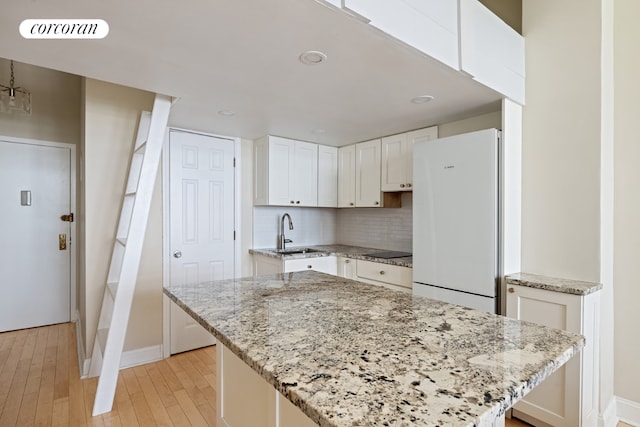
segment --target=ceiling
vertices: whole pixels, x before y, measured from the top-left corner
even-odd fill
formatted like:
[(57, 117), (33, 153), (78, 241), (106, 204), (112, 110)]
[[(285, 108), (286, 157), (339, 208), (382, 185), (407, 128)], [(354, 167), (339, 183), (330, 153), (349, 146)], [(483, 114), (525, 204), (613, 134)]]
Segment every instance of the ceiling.
[[(170, 0), (103, 1), (51, 0), (1, 0), (3, 13), (0, 17), (0, 57), (172, 96), (179, 98), (172, 109), (170, 124), (174, 126), (252, 139), (269, 134), (338, 146), (468, 117), (499, 109), (499, 94), (398, 42), (343, 12), (313, 0), (192, 0), (185, 2)], [(110, 28), (109, 36), (101, 40), (26, 40), (19, 35), (18, 28), (22, 20), (33, 18), (94, 18), (106, 20)], [(298, 58), (305, 50), (320, 50), (329, 58), (320, 65), (303, 65)], [(436, 98), (427, 104), (413, 104), (410, 99), (420, 95), (431, 95)], [(233, 110), (234, 116), (219, 115), (219, 110)]]

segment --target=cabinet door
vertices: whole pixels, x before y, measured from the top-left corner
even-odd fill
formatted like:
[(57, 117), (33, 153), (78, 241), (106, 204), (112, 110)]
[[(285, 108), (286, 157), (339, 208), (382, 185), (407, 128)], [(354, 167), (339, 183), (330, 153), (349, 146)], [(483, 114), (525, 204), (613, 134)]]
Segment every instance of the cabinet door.
[(381, 142), (382, 158), (381, 181), (381, 191), (405, 191), (410, 190), (409, 184), (411, 180), (411, 170), (407, 170), (407, 166), (410, 162), (411, 158), (408, 149), (407, 133), (382, 138)]
[(407, 147), (406, 154), (408, 162), (407, 162), (406, 166), (408, 181), (408, 186), (410, 190), (413, 186), (413, 148), (415, 144), (424, 141), (432, 140), (438, 138), (438, 126), (433, 126), (431, 127), (412, 131), (407, 133)]
[(458, 71), (458, 14), (457, 1), (427, 0), (386, 0), (382, 1), (360, 0), (343, 0), (344, 8), (354, 12), (368, 19), (372, 25), (384, 32), (421, 51)]
[(291, 167), (294, 154), (294, 141), (283, 138), (270, 136), (269, 141), (268, 154), (269, 158), (268, 167), (268, 185), (269, 205), (291, 205), (293, 198), (293, 182), (290, 178), (294, 175)]
[(317, 257), (287, 260), (284, 263), (284, 272), (288, 272), (312, 270), (328, 274), (337, 275), (337, 258), (334, 256), (328, 256), (326, 257)]
[(317, 206), (318, 176), (318, 144), (295, 141), (293, 145), (293, 153), (292, 162), (290, 165), (290, 184), (293, 190), (292, 195), (295, 206)]
[[(582, 356), (582, 351), (558, 370), (532, 391), (513, 407), (515, 415), (527, 421), (529, 416), (533, 418), (555, 426), (579, 426), (580, 394), (580, 364)], [(514, 285), (507, 285), (507, 316), (520, 320), (527, 321), (558, 329), (581, 333), (581, 297), (579, 296)]]
[(356, 187), (356, 207), (380, 207), (381, 193), (380, 185), (381, 165), (381, 141), (379, 139), (357, 144), (356, 145), (356, 177), (355, 181)]
[(356, 268), (356, 260), (344, 257), (338, 257), (338, 270), (337, 274), (338, 276), (350, 279), (357, 279)]
[(355, 207), (355, 200), (356, 148), (355, 144), (350, 146), (340, 147), (338, 151), (338, 159), (339, 163), (338, 168), (338, 207)]
[(318, 206), (323, 207), (338, 207), (338, 148), (334, 147), (319, 145), (318, 148)]
[(282, 273), (283, 271), (283, 261), (279, 259), (257, 254), (253, 254), (253, 275), (257, 276), (273, 274)]

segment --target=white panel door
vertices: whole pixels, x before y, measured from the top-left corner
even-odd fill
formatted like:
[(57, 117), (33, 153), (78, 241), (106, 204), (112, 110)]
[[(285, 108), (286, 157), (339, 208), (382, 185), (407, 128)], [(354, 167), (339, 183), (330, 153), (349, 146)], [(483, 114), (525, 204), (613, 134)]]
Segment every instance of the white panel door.
[[(70, 262), (71, 228), (69, 222), (63, 222), (60, 217), (70, 213), (71, 205), (70, 169), (71, 153), (69, 148), (46, 146), (0, 141), (0, 198), (2, 209), (0, 227), (3, 243), (0, 247), (0, 293), (0, 332), (70, 321)], [(66, 249), (60, 246), (60, 235), (66, 235)]]
[[(192, 133), (172, 130), (169, 137), (170, 175), (170, 284), (206, 282), (234, 277), (234, 141)], [(176, 353), (212, 344), (216, 342), (207, 331), (187, 316), (177, 316), (171, 315), (171, 352)], [(171, 310), (176, 313), (185, 314), (180, 311)]]

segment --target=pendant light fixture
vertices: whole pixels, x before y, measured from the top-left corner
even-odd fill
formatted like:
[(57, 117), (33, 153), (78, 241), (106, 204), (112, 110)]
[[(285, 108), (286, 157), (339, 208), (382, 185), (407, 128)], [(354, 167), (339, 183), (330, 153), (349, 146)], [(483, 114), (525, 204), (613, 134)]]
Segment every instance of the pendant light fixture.
[(18, 113), (31, 115), (31, 96), (29, 91), (21, 87), (15, 87), (14, 66), (13, 59), (10, 62), (10, 79), (9, 86), (7, 86), (0, 84), (0, 113)]

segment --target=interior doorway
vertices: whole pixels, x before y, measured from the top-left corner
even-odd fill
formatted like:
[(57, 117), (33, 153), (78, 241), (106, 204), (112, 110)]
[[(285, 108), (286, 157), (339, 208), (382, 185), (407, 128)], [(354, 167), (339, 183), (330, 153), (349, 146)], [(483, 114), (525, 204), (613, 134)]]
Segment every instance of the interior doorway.
[(75, 146), (71, 144), (54, 143), (5, 137), (0, 137), (0, 203), (2, 207), (2, 220), (0, 224), (0, 233), (3, 237), (3, 242), (0, 246), (0, 290), (3, 296), (0, 300), (0, 332), (66, 322), (74, 320), (75, 300), (75, 224), (73, 216), (75, 209)]
[[(168, 137), (168, 150), (164, 150), (168, 158), (168, 183), (165, 187), (169, 203), (165, 203), (165, 218), (168, 241), (165, 245), (167, 252), (164, 257), (168, 270), (166, 279), (169, 284), (194, 283), (233, 278), (235, 273), (235, 144), (234, 140), (180, 130), (170, 129)], [(169, 318), (169, 345), (171, 355), (216, 343), (212, 335), (174, 304), (167, 302), (170, 308), (164, 310), (164, 316)]]

